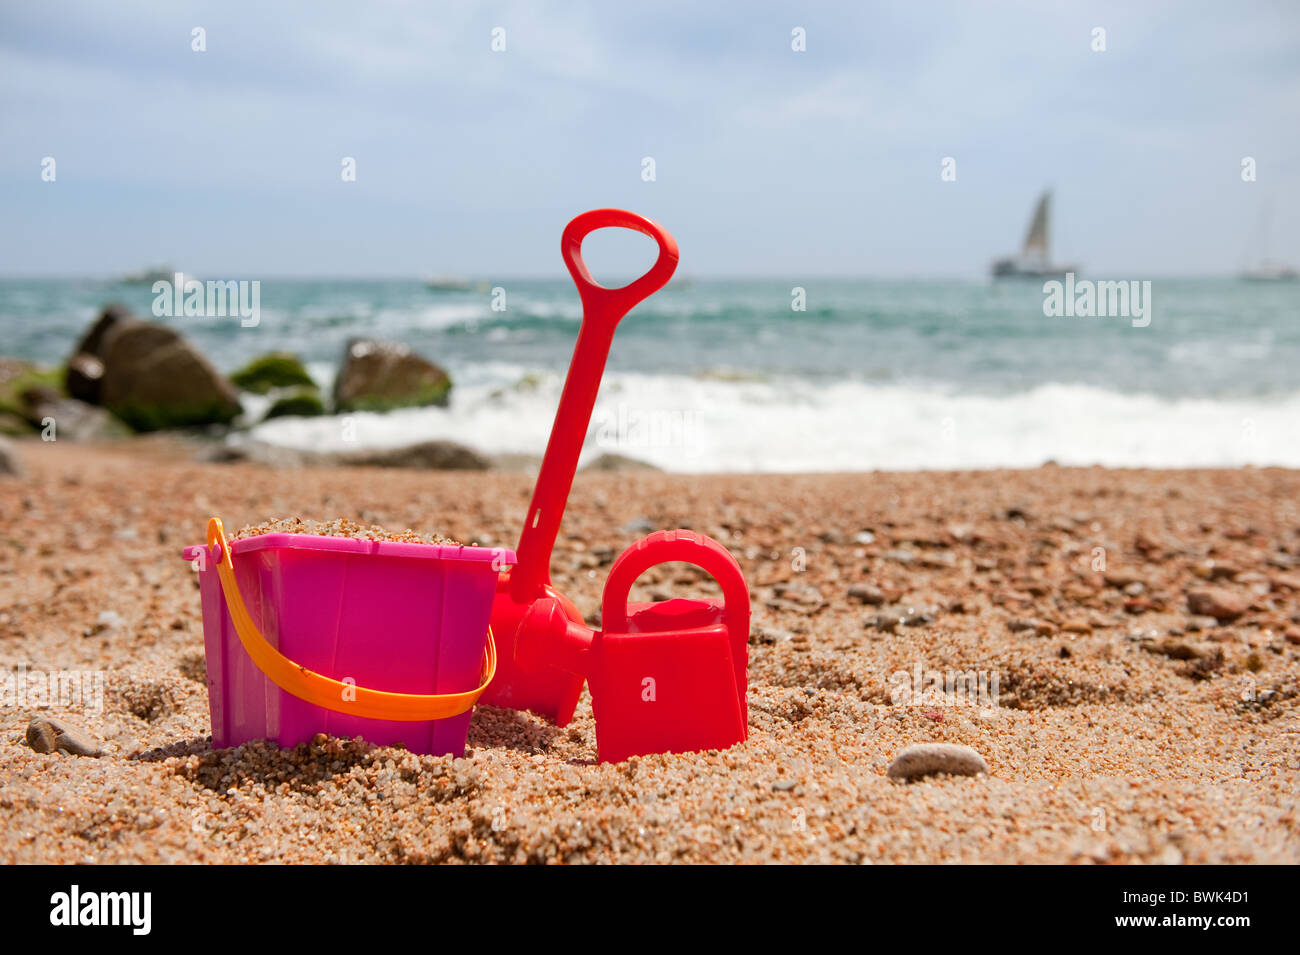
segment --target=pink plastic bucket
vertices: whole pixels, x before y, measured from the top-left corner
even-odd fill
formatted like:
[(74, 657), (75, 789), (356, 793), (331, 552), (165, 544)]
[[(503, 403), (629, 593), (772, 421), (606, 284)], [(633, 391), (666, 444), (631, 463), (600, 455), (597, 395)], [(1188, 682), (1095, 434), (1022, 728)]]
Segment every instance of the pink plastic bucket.
[[(514, 551), (480, 547), (445, 546), (275, 533), (231, 542), (233, 574), (250, 617), (269, 645), (301, 667), (348, 684), (395, 693), (452, 694), (473, 691), (482, 671), (491, 609), (499, 571), (515, 562)], [(320, 707), (281, 689), (255, 664), (237, 635), (218, 573), (219, 545), (186, 547), (182, 555), (199, 568), (213, 747), (227, 747), (263, 737), (289, 748), (323, 733), (341, 737), (359, 736), (376, 745), (401, 744), (416, 753), (463, 755), (472, 709), (450, 718), (417, 722), (366, 718)]]

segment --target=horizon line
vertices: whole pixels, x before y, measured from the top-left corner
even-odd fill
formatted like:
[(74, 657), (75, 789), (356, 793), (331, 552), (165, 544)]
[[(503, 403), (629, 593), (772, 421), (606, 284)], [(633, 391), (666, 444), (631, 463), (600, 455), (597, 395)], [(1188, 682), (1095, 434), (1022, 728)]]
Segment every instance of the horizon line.
[[(666, 289), (677, 283), (751, 281), (777, 282), (821, 280), (842, 281), (935, 281), (997, 283), (1013, 287), (1034, 285), (1039, 278), (1015, 277), (999, 280), (987, 274), (901, 272), (897, 273), (814, 273), (801, 275), (744, 274), (693, 274), (673, 277)], [(187, 278), (202, 282), (215, 281), (303, 281), (329, 282), (378, 281), (427, 283), (433, 277), (407, 274), (362, 273), (355, 274), (266, 273), (255, 279), (220, 274), (205, 276), (182, 272)], [(119, 275), (60, 273), (0, 273), (0, 282), (21, 281), (74, 281), (121, 285), (127, 284)], [(476, 285), (488, 282), (528, 281), (571, 282), (569, 276), (562, 271), (558, 273), (522, 273), (490, 279), (471, 275), (439, 276)], [(1145, 280), (1180, 279), (1236, 279), (1241, 277), (1242, 270), (1218, 272), (1152, 272), (1142, 276), (1142, 270), (1127, 270), (1130, 280), (1135, 273)], [(1122, 280), (1118, 272), (1077, 269), (1059, 273)], [(632, 282), (638, 275), (615, 277), (612, 281)], [(144, 287), (153, 283), (134, 282), (129, 284)], [(445, 291), (477, 291), (472, 288)], [(1045, 281), (1058, 276), (1042, 276)]]

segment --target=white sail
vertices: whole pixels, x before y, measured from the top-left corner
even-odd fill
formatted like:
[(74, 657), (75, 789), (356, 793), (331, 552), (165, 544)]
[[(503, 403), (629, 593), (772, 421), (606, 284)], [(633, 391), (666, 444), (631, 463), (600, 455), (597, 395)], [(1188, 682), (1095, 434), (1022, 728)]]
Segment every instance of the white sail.
[(1025, 259), (1046, 261), (1050, 260), (1049, 249), (1049, 218), (1050, 192), (1045, 192), (1040, 198), (1030, 225), (1029, 230), (1024, 242), (1022, 254)]
[(1036, 206), (1019, 256), (998, 259), (993, 263), (992, 272), (994, 278), (1038, 278), (1063, 274), (1077, 270), (1077, 266), (1053, 264), (1050, 253), (1050, 207), (1051, 193), (1048, 189), (1040, 197)]

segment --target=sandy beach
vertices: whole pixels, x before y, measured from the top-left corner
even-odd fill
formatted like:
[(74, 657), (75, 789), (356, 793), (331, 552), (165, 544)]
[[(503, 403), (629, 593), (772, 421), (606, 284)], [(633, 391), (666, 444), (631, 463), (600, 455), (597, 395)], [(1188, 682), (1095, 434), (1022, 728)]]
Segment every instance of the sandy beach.
[[(516, 711), (477, 708), (465, 759), (433, 758), (331, 738), (284, 753), (266, 743), (211, 750), (197, 577), (179, 555), (217, 514), (230, 529), (275, 517), (341, 518), (513, 547), (532, 488), (532, 475), (337, 468), (284, 471), (247, 464), (195, 464), (192, 447), (170, 437), (101, 445), (19, 442), (24, 476), (0, 480), (0, 670), (103, 672), (104, 710), (7, 704), (0, 711), (0, 862), (385, 862), (1300, 863), (1300, 698), (1300, 473), (1285, 470), (1159, 471), (1046, 468), (1025, 471), (784, 476), (689, 476), (640, 471), (579, 474), (552, 564), (556, 584), (585, 610), (595, 610), (612, 558), (651, 528), (689, 527), (717, 538), (737, 556), (751, 585), (750, 740), (727, 751), (597, 764), (589, 698), (565, 730)], [(964, 743), (987, 761), (989, 775), (891, 782), (885, 769), (906, 744)], [(29, 719), (40, 714), (68, 720), (104, 741), (101, 758), (37, 754), (23, 740)], [(916, 698), (915, 677), (954, 671), (996, 676), (997, 699)], [(660, 568), (641, 580), (640, 599), (711, 592), (690, 569)]]

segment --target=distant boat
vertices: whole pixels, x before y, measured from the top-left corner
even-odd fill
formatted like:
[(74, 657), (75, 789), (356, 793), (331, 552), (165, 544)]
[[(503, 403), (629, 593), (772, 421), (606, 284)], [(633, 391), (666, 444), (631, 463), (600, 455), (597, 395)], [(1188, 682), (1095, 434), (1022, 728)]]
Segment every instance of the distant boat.
[[(159, 265), (124, 275), (120, 280), (121, 284), (134, 285), (150, 285), (158, 281), (166, 281), (171, 282), (175, 280), (177, 272), (169, 266)], [(186, 275), (182, 274), (181, 279), (183, 283), (194, 278), (192, 275)]]
[(1300, 272), (1295, 268), (1278, 261), (1262, 261), (1258, 265), (1242, 272), (1241, 278), (1246, 281), (1260, 282), (1279, 281), (1294, 281), (1300, 278)]
[(1051, 192), (1047, 191), (1040, 197), (1019, 256), (1000, 259), (993, 263), (992, 272), (993, 278), (1039, 278), (1061, 276), (1068, 272), (1079, 271), (1075, 265), (1056, 265), (1051, 262), (1049, 229)]
[(1294, 267), (1268, 256), (1269, 244), (1271, 236), (1271, 208), (1265, 204), (1262, 210), (1256, 232), (1256, 238), (1261, 254), (1256, 263), (1243, 269), (1239, 278), (1245, 281), (1262, 282), (1295, 281), (1300, 277), (1300, 272)]
[(425, 281), (426, 288), (435, 291), (470, 291), (475, 285), (466, 279), (449, 276), (435, 276)]

